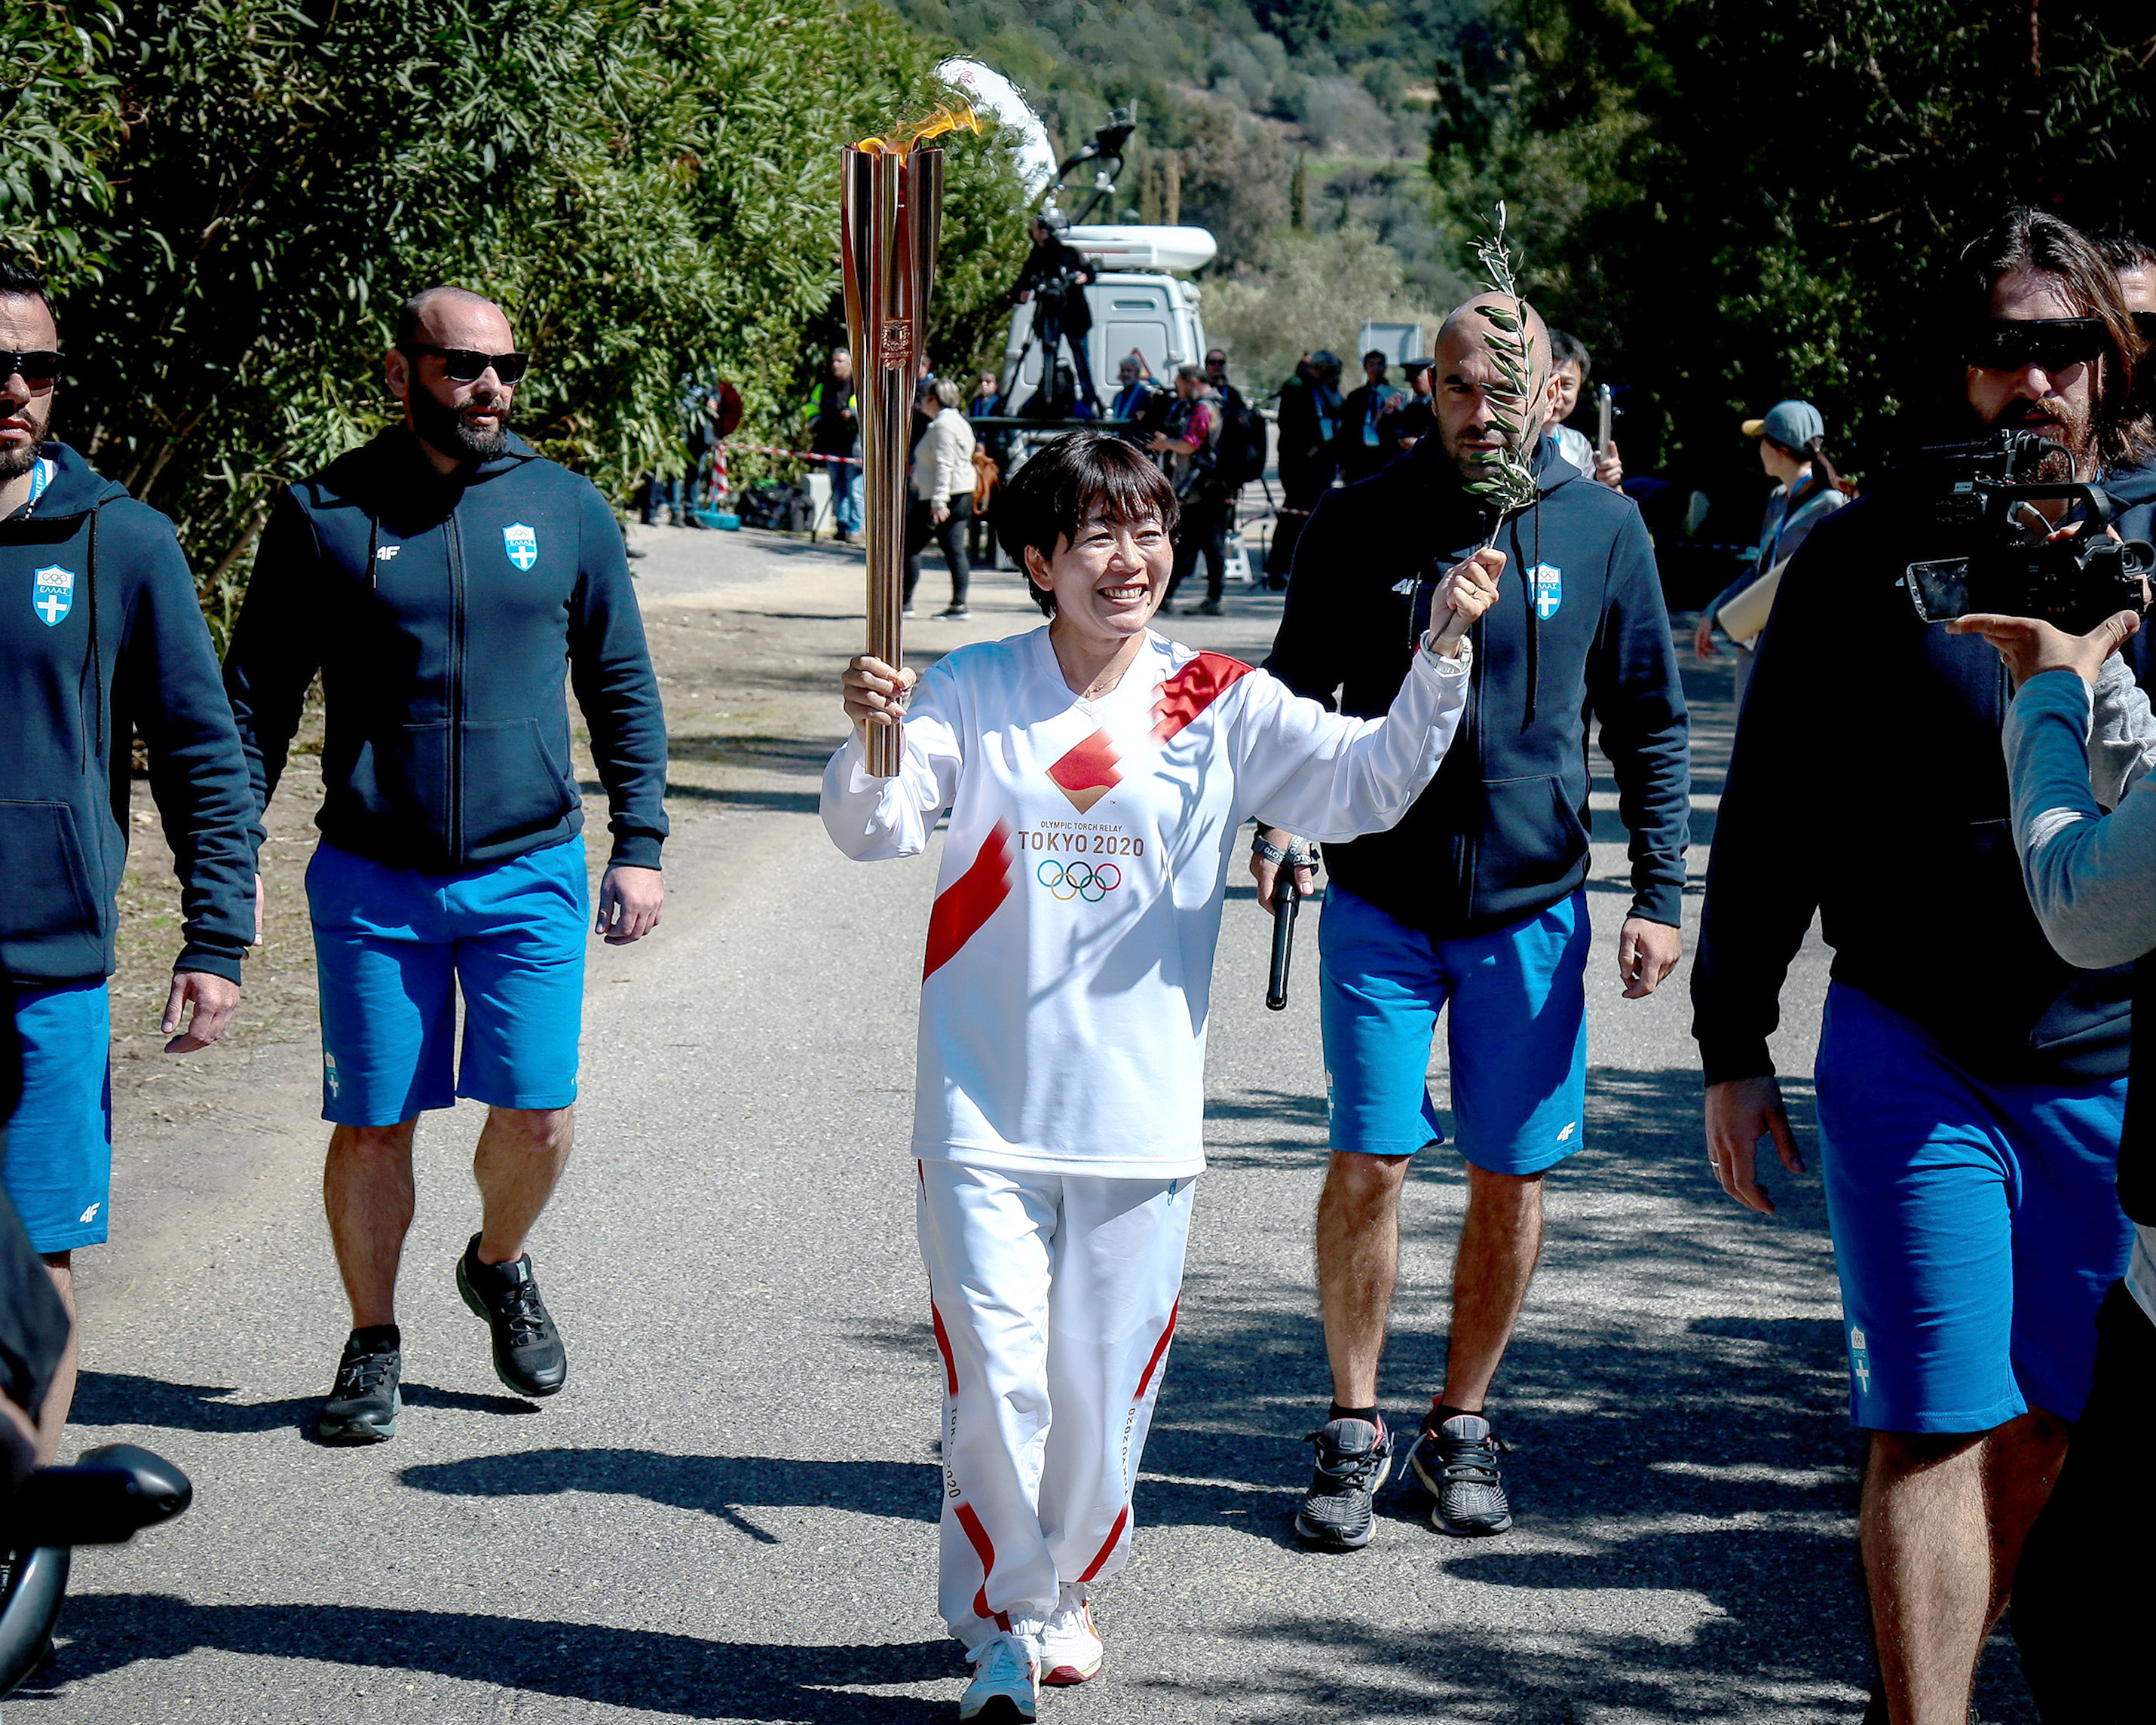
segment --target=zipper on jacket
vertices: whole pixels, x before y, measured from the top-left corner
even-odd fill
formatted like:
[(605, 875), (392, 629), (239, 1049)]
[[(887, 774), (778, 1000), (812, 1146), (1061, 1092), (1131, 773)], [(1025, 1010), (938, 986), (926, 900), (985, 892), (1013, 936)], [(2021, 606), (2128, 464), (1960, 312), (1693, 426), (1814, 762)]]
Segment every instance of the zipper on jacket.
[(449, 670), (448, 868), (453, 871), (463, 866), (461, 807), (461, 773), (465, 615), (465, 588), (457, 511), (454, 505), (448, 517), (448, 545), (451, 593), (451, 609)]

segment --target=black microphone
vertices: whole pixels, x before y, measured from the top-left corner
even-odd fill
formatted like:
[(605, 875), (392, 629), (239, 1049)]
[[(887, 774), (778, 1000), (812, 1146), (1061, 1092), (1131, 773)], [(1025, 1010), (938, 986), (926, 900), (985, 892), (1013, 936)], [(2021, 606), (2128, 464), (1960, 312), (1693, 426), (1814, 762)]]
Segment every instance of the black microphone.
[(1296, 868), (1291, 863), (1284, 863), (1276, 877), (1273, 892), (1275, 925), (1272, 936), (1270, 968), (1265, 1004), (1269, 1009), (1277, 1011), (1286, 1009), (1295, 924), (1301, 896)]

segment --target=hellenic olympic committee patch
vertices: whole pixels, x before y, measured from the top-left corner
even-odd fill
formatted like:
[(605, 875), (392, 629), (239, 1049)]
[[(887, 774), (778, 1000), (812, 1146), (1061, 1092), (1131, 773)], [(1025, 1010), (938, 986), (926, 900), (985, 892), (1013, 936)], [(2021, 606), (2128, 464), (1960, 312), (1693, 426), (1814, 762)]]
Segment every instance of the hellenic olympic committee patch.
[(501, 529), (506, 552), (510, 561), (521, 571), (528, 571), (535, 566), (538, 554), (536, 532), (530, 526), (520, 522), (509, 525)]
[(56, 627), (71, 611), (75, 576), (73, 572), (56, 566), (45, 566), (33, 572), (32, 608), (47, 627)]
[(1554, 616), (1560, 608), (1563, 597), (1561, 567), (1537, 563), (1532, 572), (1532, 593), (1536, 615), (1541, 620), (1548, 620)]

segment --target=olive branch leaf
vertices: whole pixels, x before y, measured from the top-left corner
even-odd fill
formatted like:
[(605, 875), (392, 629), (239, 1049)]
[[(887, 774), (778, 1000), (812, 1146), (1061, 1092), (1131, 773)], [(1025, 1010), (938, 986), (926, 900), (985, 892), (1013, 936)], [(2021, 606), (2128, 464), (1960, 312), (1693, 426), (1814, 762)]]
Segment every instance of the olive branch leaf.
[(1526, 305), (1519, 292), (1506, 235), (1507, 210), (1502, 200), (1496, 205), (1490, 233), (1475, 244), (1476, 256), (1483, 273), (1485, 290), (1498, 298), (1477, 304), (1474, 309), (1491, 327), (1481, 338), (1503, 385), (1494, 392), (1491, 421), (1504, 444), (1478, 463), (1482, 475), (1465, 488), (1497, 509), (1497, 517), (1486, 546), (1493, 543), (1505, 518), (1535, 503), (1539, 491), (1527, 462), (1541, 426), (1536, 413), (1545, 380), (1538, 377), (1530, 342)]

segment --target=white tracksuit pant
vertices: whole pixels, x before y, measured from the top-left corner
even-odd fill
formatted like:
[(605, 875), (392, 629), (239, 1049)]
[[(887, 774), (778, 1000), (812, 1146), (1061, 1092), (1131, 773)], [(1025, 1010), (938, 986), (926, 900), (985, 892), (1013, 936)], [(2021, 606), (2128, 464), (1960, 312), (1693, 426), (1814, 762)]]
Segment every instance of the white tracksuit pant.
[(939, 1161), (920, 1163), (918, 1226), (945, 1378), (939, 1607), (954, 1636), (973, 1651), (1004, 1628), (1032, 1629), (1055, 1609), (1060, 1585), (1094, 1582), (1116, 1573), (1128, 1558), (1132, 1493), (1173, 1330), (1190, 1217), (1193, 1183), (1005, 1173)]

